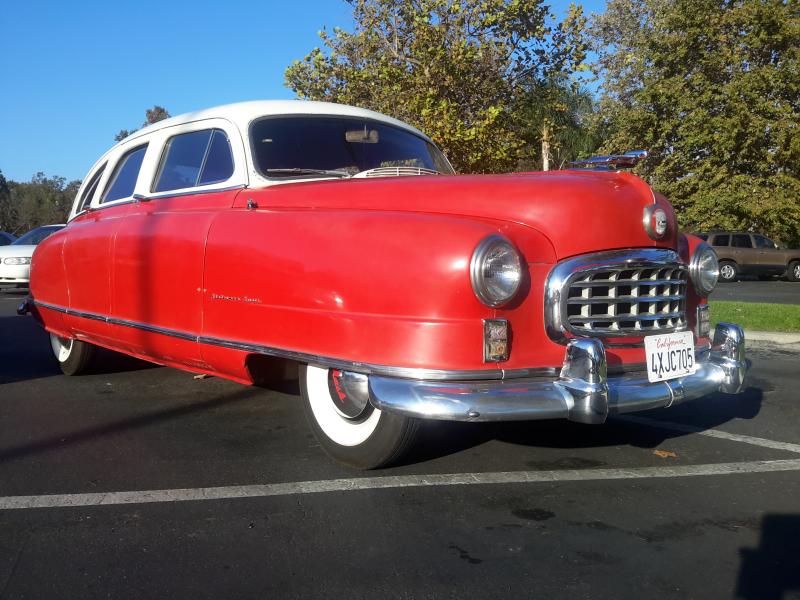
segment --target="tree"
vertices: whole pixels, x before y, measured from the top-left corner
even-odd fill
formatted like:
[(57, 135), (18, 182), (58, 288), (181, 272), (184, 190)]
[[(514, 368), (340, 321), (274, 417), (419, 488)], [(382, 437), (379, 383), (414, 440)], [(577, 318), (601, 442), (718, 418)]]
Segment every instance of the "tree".
[(540, 168), (545, 171), (555, 168), (562, 169), (570, 162), (582, 156), (588, 155), (598, 147), (599, 140), (588, 124), (594, 112), (594, 100), (592, 94), (564, 76), (541, 81), (533, 81), (521, 96), (517, 112), (524, 122), (522, 136), (526, 143), (519, 165), (527, 170)]
[[(146, 118), (141, 127), (145, 127), (170, 117), (169, 112), (163, 107), (156, 104), (153, 108), (147, 109), (145, 114)], [(124, 139), (139, 130), (137, 129), (128, 130), (126, 129), (122, 129), (114, 137), (115, 141), (120, 141)]]
[(651, 155), (638, 169), (655, 187), (666, 194), (678, 208), (684, 226), (700, 229), (715, 227), (759, 230), (785, 242), (800, 241), (800, 28), (800, 14), (796, 0), (610, 0), (606, 13), (596, 18), (590, 30), (598, 55), (596, 70), (603, 80), (599, 123), (610, 132), (603, 149), (612, 152), (645, 147)]
[(301, 61), (296, 61), (286, 69), (286, 84), (302, 98), (338, 102), (373, 109), (409, 122), (429, 134), (442, 147), (458, 170), (465, 172), (505, 171), (516, 165), (523, 142), (520, 121), (514, 109), (526, 83), (573, 71), (584, 59), (583, 27), (585, 20), (580, 9), (573, 6), (564, 21), (551, 25), (547, 7), (539, 0), (349, 0), (356, 25), (352, 33), (336, 28), (331, 35), (324, 31), (319, 34), (326, 49), (315, 48)]
[(18, 226), (23, 230), (28, 230), (43, 224), (61, 223), (65, 221), (80, 184), (79, 180), (67, 183), (64, 177), (57, 176), (47, 177), (43, 172), (38, 172), (29, 183), (18, 183), (14, 188), (13, 195), (16, 199), (18, 215)]
[(29, 182), (8, 182), (9, 191), (7, 205), (3, 205), (2, 192), (0, 192), (0, 205), (3, 209), (0, 213), (2, 229), (18, 235), (41, 225), (65, 222), (80, 185), (80, 181), (67, 182), (65, 178), (57, 176), (49, 177), (39, 171)]
[(16, 220), (16, 216), (13, 203), (11, 201), (11, 191), (7, 181), (0, 170), (0, 231), (11, 231), (14, 227)]

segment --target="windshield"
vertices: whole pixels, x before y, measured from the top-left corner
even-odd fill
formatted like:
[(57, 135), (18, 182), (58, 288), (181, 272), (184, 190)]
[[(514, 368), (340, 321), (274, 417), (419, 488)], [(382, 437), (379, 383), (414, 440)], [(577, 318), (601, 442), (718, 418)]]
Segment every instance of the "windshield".
[(63, 226), (44, 226), (32, 230), (23, 235), (12, 243), (14, 245), (37, 245), (50, 235), (55, 232), (63, 228)]
[(409, 131), (360, 117), (305, 116), (269, 117), (258, 120), (251, 125), (250, 132), (255, 164), (261, 174), (270, 178), (285, 178), (335, 176), (345, 177), (379, 167), (415, 167), (452, 175), (453, 170), (441, 152), (433, 144)]

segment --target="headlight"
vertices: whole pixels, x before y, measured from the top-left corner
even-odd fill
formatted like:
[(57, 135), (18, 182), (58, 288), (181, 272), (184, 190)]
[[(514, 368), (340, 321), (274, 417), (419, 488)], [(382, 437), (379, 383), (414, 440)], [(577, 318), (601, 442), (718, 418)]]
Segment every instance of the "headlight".
[(511, 300), (518, 290), (521, 278), (521, 262), (520, 257), (513, 245), (506, 239), (498, 235), (491, 235), (480, 242), (473, 254), (470, 267), (470, 276), (474, 292), (481, 302), (491, 307), (497, 307)]
[(690, 274), (697, 293), (702, 296), (708, 296), (716, 286), (719, 274), (719, 265), (717, 256), (715, 252), (708, 244), (702, 243), (696, 249), (693, 255), (689, 266), (690, 270)]
[(4, 264), (11, 265), (27, 265), (31, 263), (31, 257), (8, 257), (3, 260)]

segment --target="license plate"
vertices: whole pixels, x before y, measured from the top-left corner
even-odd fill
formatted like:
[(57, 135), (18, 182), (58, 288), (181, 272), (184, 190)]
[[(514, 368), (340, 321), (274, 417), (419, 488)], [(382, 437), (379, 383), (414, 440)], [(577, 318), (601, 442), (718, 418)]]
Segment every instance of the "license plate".
[(676, 333), (648, 336), (644, 338), (647, 366), (648, 381), (655, 382), (668, 380), (695, 373), (695, 355), (692, 331), (685, 331)]

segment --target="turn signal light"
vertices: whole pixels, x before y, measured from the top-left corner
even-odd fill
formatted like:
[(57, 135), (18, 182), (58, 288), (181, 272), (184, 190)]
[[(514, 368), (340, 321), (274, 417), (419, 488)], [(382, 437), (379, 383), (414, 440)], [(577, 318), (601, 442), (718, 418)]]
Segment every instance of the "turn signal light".
[(508, 360), (508, 322), (504, 319), (487, 319), (483, 321), (484, 327), (484, 362), (499, 362)]

